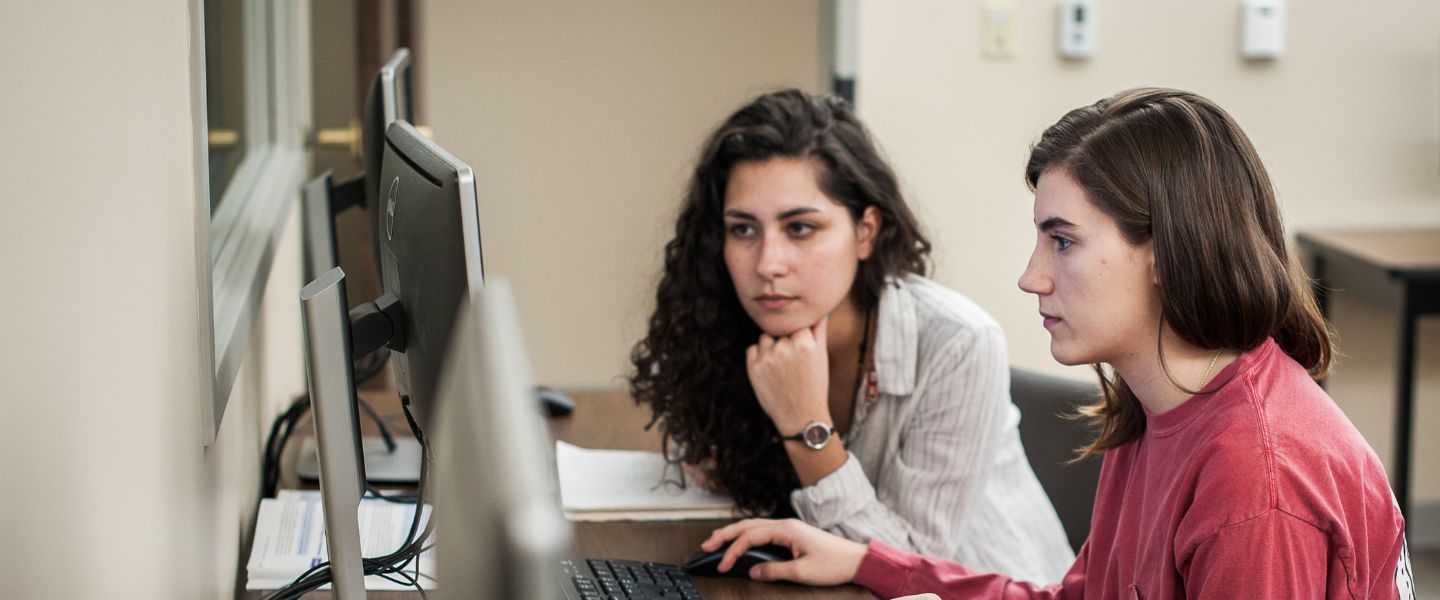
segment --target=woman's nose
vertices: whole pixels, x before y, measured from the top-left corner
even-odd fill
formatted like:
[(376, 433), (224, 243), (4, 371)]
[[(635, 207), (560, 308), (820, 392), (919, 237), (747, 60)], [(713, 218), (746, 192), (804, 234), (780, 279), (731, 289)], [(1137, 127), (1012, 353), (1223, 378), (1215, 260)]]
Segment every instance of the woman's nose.
[(1038, 251), (1033, 253), (1027, 265), (1018, 282), (1019, 287), (1023, 292), (1041, 295), (1049, 294), (1053, 289), (1053, 284), (1048, 272), (1048, 265)]
[(782, 277), (790, 272), (789, 250), (783, 241), (768, 237), (762, 241), (757, 269), (763, 277), (770, 278)]

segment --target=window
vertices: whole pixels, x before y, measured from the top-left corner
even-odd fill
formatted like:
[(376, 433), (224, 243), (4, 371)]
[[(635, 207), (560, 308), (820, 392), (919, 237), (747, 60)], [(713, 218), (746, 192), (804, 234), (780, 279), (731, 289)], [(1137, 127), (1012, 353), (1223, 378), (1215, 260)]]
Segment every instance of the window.
[(202, 313), (213, 317), (199, 337), (203, 380), (211, 384), (202, 396), (203, 440), (206, 446), (214, 441), (253, 326), (275, 247), (291, 202), (296, 197), (306, 168), (304, 133), (309, 125), (305, 80), (308, 76), (307, 3), (282, 0), (192, 0), (192, 117), (196, 125), (196, 231), (201, 270), (197, 277), (210, 293), (199, 293)]
[(246, 55), (244, 43), (245, 3), (216, 0), (204, 0), (205, 83), (207, 120), (207, 159), (210, 209), (212, 214), (245, 155), (245, 139), (240, 135), (244, 129), (246, 113), (245, 78)]

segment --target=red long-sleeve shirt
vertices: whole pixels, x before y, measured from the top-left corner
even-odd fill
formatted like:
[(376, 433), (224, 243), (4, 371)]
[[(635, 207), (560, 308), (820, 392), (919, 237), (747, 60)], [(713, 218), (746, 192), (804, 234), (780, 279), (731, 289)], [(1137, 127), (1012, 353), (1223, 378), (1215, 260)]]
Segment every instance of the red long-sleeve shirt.
[(1271, 339), (1243, 355), (1215, 377), (1220, 389), (1196, 396), (1164, 414), (1148, 414), (1143, 436), (1105, 453), (1088, 540), (1062, 583), (1043, 588), (996, 574), (979, 573), (950, 562), (903, 553), (873, 541), (854, 582), (886, 597), (933, 591), (944, 598), (1137, 598), (1148, 599), (1213, 598), (1397, 598), (1408, 589), (1408, 564), (1396, 565), (1404, 552), (1403, 521), (1378, 458), (1331, 399)]

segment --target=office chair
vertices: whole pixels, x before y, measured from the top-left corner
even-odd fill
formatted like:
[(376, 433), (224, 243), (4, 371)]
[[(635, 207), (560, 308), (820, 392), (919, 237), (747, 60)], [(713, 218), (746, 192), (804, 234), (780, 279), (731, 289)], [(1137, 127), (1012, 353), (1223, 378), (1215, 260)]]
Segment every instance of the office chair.
[(1099, 457), (1092, 457), (1073, 464), (1067, 463), (1075, 456), (1074, 450), (1090, 440), (1091, 434), (1084, 422), (1071, 420), (1061, 416), (1074, 413), (1076, 406), (1093, 402), (1099, 395), (1099, 384), (1072, 380), (1011, 368), (1011, 398), (1021, 413), (1020, 436), (1031, 466), (1057, 512), (1072, 548), (1078, 552), (1088, 534), (1101, 464)]

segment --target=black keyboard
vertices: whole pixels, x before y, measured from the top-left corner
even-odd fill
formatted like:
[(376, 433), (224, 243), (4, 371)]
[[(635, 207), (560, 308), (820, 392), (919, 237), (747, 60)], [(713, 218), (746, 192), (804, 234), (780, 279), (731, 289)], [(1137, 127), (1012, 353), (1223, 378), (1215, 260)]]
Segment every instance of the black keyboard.
[(561, 560), (558, 573), (567, 598), (573, 600), (698, 600), (702, 598), (693, 580), (679, 566), (638, 561), (595, 559)]

